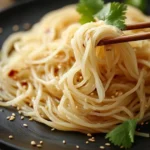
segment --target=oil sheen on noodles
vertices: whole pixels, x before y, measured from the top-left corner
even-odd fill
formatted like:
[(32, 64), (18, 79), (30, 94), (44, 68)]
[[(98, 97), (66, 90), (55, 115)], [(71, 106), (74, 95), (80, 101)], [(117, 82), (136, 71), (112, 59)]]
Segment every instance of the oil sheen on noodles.
[[(105, 38), (119, 37), (123, 34), (132, 34), (135, 32), (142, 32), (149, 31), (149, 29), (129, 31), (123, 32), (113, 26), (107, 25), (102, 21), (88, 23), (83, 25), (79, 25), (79, 14), (77, 13), (74, 4), (52, 12), (47, 15), (29, 31), (25, 32), (15, 33), (8, 38), (3, 45), (2, 50), (2, 55), (0, 63), (0, 106), (11, 106), (18, 107), (25, 116), (31, 117), (35, 120), (57, 129), (61, 130), (70, 131), (88, 132), (95, 133), (100, 132), (107, 133), (120, 123), (129, 119), (138, 118), (141, 120), (150, 118), (150, 41), (148, 40), (129, 43), (125, 43), (98, 47), (98, 42)], [(145, 16), (138, 10), (128, 6), (127, 18), (126, 23), (133, 23), (137, 22), (150, 21), (149, 17)]]

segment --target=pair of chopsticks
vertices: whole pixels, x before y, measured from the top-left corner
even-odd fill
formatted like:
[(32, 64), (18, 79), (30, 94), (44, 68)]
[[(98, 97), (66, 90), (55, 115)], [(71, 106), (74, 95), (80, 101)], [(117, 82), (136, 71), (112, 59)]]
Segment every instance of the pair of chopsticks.
[[(150, 32), (145, 33), (137, 34), (129, 35), (121, 36), (116, 38), (108, 39), (100, 41), (98, 45), (100, 45), (98, 46), (112, 44), (121, 43), (134, 41), (143, 40), (150, 39)], [(126, 25), (125, 31), (126, 30), (132, 30), (137, 29), (150, 28), (150, 22), (143, 22), (145, 23), (140, 23), (136, 24)]]

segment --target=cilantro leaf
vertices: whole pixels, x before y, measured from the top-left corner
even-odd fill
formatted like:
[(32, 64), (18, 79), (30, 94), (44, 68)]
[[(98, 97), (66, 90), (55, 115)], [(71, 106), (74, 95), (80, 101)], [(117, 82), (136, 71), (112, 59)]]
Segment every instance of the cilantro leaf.
[(143, 11), (145, 11), (147, 6), (147, 0), (125, 0), (125, 3), (136, 7)]
[(107, 139), (108, 137), (109, 141), (111, 141), (114, 145), (119, 146), (124, 146), (125, 148), (129, 148), (131, 147), (133, 142), (134, 142), (134, 136), (137, 123), (137, 120), (133, 119), (134, 120), (128, 120), (123, 123), (120, 125), (119, 125), (107, 134), (105, 138)]
[(100, 10), (101, 10), (104, 5), (104, 4), (103, 0), (80, 0), (79, 4), (77, 6), (77, 10), (81, 15), (80, 23), (82, 24), (92, 21), (94, 21), (94, 15)]
[(126, 16), (125, 16), (127, 8), (127, 6), (123, 4), (116, 2), (112, 2), (114, 3), (109, 3), (106, 5), (105, 5), (103, 9), (98, 12), (95, 16), (96, 17), (100, 20), (104, 20), (107, 24), (113, 25), (121, 29), (124, 29), (125, 27), (125, 22)]

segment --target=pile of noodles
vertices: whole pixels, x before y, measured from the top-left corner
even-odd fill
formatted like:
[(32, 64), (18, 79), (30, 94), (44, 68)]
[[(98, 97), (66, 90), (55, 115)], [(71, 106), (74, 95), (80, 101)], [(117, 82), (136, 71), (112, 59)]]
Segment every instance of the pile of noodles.
[[(93, 22), (82, 25), (79, 22), (80, 15), (76, 11), (74, 4), (49, 13), (29, 31), (25, 32), (21, 32), (10, 35), (8, 39), (4, 42), (1, 53), (0, 70), (0, 106), (11, 106), (18, 107), (25, 116), (29, 116), (36, 120), (49, 126), (60, 130), (71, 131), (88, 132), (95, 133), (100, 132), (107, 133), (119, 124), (129, 119), (138, 118), (139, 120), (148, 119), (150, 116), (150, 40), (102, 46), (97, 46), (101, 40), (120, 36), (124, 34), (142, 33), (150, 31), (150, 29), (136, 30), (123, 32), (115, 27), (106, 24), (102, 21)], [(150, 21), (150, 18), (144, 15), (138, 10), (132, 7), (128, 7), (126, 23), (130, 23)]]

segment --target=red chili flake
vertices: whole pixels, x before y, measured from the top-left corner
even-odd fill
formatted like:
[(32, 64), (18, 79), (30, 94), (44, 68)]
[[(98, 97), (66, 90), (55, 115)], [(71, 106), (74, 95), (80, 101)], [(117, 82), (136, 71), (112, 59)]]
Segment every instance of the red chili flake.
[(13, 78), (17, 75), (18, 71), (16, 70), (11, 70), (8, 75), (8, 76)]

